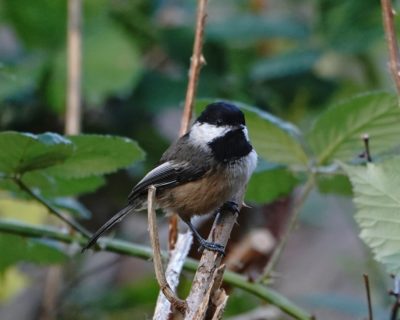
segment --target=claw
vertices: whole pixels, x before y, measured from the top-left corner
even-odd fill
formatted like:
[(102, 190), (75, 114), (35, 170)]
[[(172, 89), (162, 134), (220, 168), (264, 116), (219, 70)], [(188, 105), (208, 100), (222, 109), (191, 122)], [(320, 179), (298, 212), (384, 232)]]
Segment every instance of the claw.
[(195, 238), (199, 243), (200, 244), (199, 251), (203, 250), (201, 249), (206, 249), (212, 251), (220, 253), (224, 256), (225, 254), (225, 247), (222, 245), (212, 242), (207, 241), (203, 238), (201, 236), (191, 223), (190, 219), (186, 220), (182, 220), (189, 226)]
[(239, 206), (236, 202), (232, 201), (227, 201), (222, 205), (221, 210), (226, 210), (232, 212), (233, 214), (238, 213), (240, 212), (239, 207)]
[(200, 243), (199, 251), (202, 251), (200, 250), (205, 249), (219, 253), (225, 256), (225, 247), (222, 245), (212, 242), (207, 241), (203, 239), (202, 240), (204, 241), (199, 241)]

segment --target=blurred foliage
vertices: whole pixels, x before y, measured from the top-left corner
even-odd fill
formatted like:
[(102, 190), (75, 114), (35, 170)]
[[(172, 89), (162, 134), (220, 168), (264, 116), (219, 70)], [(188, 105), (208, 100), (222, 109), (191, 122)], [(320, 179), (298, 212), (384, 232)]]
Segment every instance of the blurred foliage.
[[(73, 137), (62, 137), (65, 104), (66, 46), (66, 1), (40, 0), (0, 0), (0, 130), (0, 151), (0, 162), (1, 214), (14, 206), (12, 217), (28, 222), (17, 211), (26, 211), (27, 197), (12, 180), (17, 176), (37, 194), (41, 195), (52, 205), (80, 219), (90, 217), (90, 211), (100, 212), (93, 219), (105, 220), (104, 211), (114, 211), (111, 196), (120, 199), (143, 173), (155, 164), (177, 130), (175, 124), (164, 119), (171, 109), (178, 109), (184, 98), (193, 40), (196, 1), (168, 1), (85, 0), (83, 23), (83, 131), (92, 134)], [(311, 167), (320, 170), (317, 179), (319, 193), (351, 195), (349, 179), (343, 175), (337, 175), (336, 159), (355, 164), (363, 162), (356, 157), (364, 149), (359, 135), (369, 132), (374, 159), (398, 149), (399, 115), (397, 99), (394, 95), (380, 92), (358, 95), (362, 92), (388, 88), (388, 75), (383, 62), (386, 58), (379, 2), (370, 0), (268, 1), (221, 0), (209, 3), (204, 54), (207, 64), (202, 70), (198, 91), (197, 112), (208, 102), (217, 98), (238, 102), (245, 114), (252, 141), (262, 159), (250, 183), (246, 197), (247, 201), (263, 204), (288, 195), (295, 187), (303, 182)], [(91, 301), (85, 300), (85, 289), (61, 306), (61, 319), (89, 319), (106, 314), (122, 320), (135, 307), (138, 317), (151, 311), (157, 289), (153, 280), (99, 291)], [(16, 291), (25, 283), (14, 266), (22, 266), (19, 262), (54, 263), (64, 262), (66, 249), (51, 243), (0, 234), (0, 252), (11, 249), (9, 243), (16, 243), (8, 260), (0, 258), (0, 268), (5, 272), (4, 280), (15, 277), (15, 289), (1, 283), (0, 295)], [(230, 298), (227, 313), (231, 315), (246, 311), (259, 302), (235, 294)], [(360, 197), (369, 189), (359, 189), (357, 176), (368, 171), (368, 167), (348, 167), (347, 171)], [(382, 246), (367, 235), (366, 240), (377, 253)], [(129, 171), (110, 176), (104, 175), (129, 166)], [(392, 263), (392, 255), (382, 258), (377, 254), (378, 260)], [(366, 234), (370, 231), (369, 225), (359, 224)], [(384, 178), (394, 172), (389, 171), (374, 178)], [(157, 124), (166, 121), (167, 132)], [(79, 196), (84, 204), (68, 196)], [(371, 224), (382, 226), (384, 222), (377, 220)], [(142, 149), (146, 150), (147, 158), (144, 162)], [(396, 225), (392, 225), (393, 232), (400, 232)], [(133, 137), (137, 142), (117, 136)], [(378, 203), (386, 202), (386, 193)], [(44, 222), (41, 215), (35, 222)], [(146, 292), (145, 298), (135, 303)], [(396, 250), (400, 247), (391, 243)]]
[(0, 282), (2, 289), (0, 292), (0, 302), (7, 302), (8, 299), (10, 299), (22, 291), (29, 283), (29, 277), (15, 268), (9, 268), (2, 272), (2, 276)]
[(8, 267), (19, 261), (27, 261), (41, 264), (58, 263), (65, 261), (66, 257), (65, 253), (59, 246), (49, 242), (28, 239), (14, 235), (0, 234), (0, 248), (3, 256), (0, 262), (0, 272), (4, 271)]

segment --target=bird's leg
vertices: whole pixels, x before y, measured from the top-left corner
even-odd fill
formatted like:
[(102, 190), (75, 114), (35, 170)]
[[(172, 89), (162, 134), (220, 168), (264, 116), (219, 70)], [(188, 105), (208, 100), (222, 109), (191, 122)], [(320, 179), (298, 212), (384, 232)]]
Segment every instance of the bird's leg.
[(191, 222), (190, 218), (188, 219), (182, 219), (188, 226), (191, 230), (194, 236), (199, 243), (201, 248), (207, 249), (213, 251), (220, 253), (225, 256), (225, 247), (219, 244), (212, 242), (207, 241), (200, 235)]
[(232, 201), (227, 201), (221, 206), (220, 210), (224, 210), (232, 212), (232, 214), (239, 214), (240, 211), (239, 206), (236, 202)]

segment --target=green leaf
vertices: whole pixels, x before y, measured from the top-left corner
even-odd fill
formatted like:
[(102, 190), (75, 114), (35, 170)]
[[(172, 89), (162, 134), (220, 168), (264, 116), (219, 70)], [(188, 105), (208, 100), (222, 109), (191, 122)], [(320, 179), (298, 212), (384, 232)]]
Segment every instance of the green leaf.
[[(22, 177), (22, 181), (31, 188), (39, 192), (42, 196), (50, 198), (55, 197), (76, 196), (96, 191), (100, 187), (105, 184), (105, 179), (101, 176), (93, 176), (82, 178), (65, 178), (53, 176), (46, 173), (46, 170), (37, 170), (39, 171), (28, 172)], [(21, 190), (10, 178), (0, 178), (0, 189), (9, 191), (13, 193), (18, 197), (27, 198), (26, 193)]]
[(289, 194), (299, 182), (291, 173), (288, 169), (281, 167), (276, 167), (273, 169), (256, 172), (252, 175), (251, 179), (247, 188), (245, 200), (250, 202), (254, 202), (258, 204), (263, 204), (272, 202), (272, 201)]
[[(308, 163), (308, 158), (300, 142), (300, 132), (293, 124), (286, 122), (262, 110), (237, 102), (232, 102), (236, 105), (244, 112), (251, 142), (259, 156), (268, 161), (280, 164), (301, 166), (306, 167)], [(205, 107), (208, 104), (216, 100), (206, 99), (196, 101), (195, 111), (198, 115)]]
[(60, 135), (53, 133), (46, 133), (38, 135), (9, 131), (0, 133), (0, 150), (3, 150), (0, 154), (0, 172), (7, 174), (21, 174), (29, 171), (46, 168), (62, 162), (72, 154), (74, 147), (70, 141)]
[(312, 148), (317, 157), (317, 163), (320, 165), (326, 164), (335, 159), (343, 160), (347, 161), (355, 158), (364, 149), (361, 137), (364, 134), (368, 134), (370, 138), (370, 144), (372, 155), (376, 155), (393, 147), (399, 145), (400, 125), (400, 109), (398, 105), (398, 100), (396, 95), (387, 93), (370, 93), (361, 95), (355, 97), (330, 108), (319, 117), (315, 123), (309, 135), (309, 141)]
[(10, 300), (14, 297), (19, 294), (25, 289), (29, 286), (30, 282), (29, 276), (25, 274), (15, 266), (14, 268), (9, 268), (1, 273), (0, 282), (0, 288), (1, 286), (0, 295), (0, 302), (3, 304)]
[(22, 179), (28, 187), (38, 189), (42, 195), (49, 197), (62, 196), (70, 196), (93, 191), (105, 183), (102, 177), (92, 177), (113, 172), (118, 169), (126, 167), (139, 160), (143, 159), (144, 153), (134, 141), (126, 138), (104, 135), (81, 135), (65, 138), (53, 133), (48, 133), (36, 136), (31, 134), (12, 132), (2, 132), (0, 136), (0, 148), (8, 151), (0, 154), (0, 186), (4, 189), (18, 193), (22, 193), (8, 176), (24, 173)]
[(252, 66), (250, 73), (251, 78), (256, 81), (265, 80), (269, 80), (275, 78), (280, 78), (295, 75), (309, 71), (315, 64), (321, 55), (320, 51), (314, 50), (297, 50), (295, 51), (282, 54), (258, 61)]
[(342, 167), (348, 175), (353, 186), (354, 198), (353, 200), (357, 208), (357, 212), (355, 218), (361, 230), (360, 236), (373, 251), (376, 260), (382, 262), (390, 273), (400, 273), (400, 208), (400, 157), (396, 157), (380, 163), (369, 163), (365, 166), (352, 166), (341, 163)]
[(127, 138), (107, 135), (85, 135), (72, 136), (68, 137), (76, 147), (74, 154), (63, 163), (54, 167), (50, 168), (47, 172), (55, 176), (65, 178), (82, 178), (94, 175), (100, 175), (113, 172), (117, 170), (131, 165), (136, 161), (144, 159), (144, 153), (137, 143)]
[(0, 233), (0, 250), (1, 254), (0, 265), (0, 272), (4, 271), (8, 267), (20, 261), (37, 263), (38, 264), (49, 264), (60, 263), (66, 260), (67, 257), (61, 249), (55, 246), (54, 242), (43, 241), (35, 240), (13, 235), (4, 234)]
[[(76, 196), (95, 191), (105, 184), (105, 179), (100, 176), (93, 176), (81, 178), (74, 178), (58, 177), (50, 174), (45, 170), (37, 170), (39, 171), (30, 172), (24, 175), (22, 179), (28, 186), (35, 189), (39, 189), (41, 194), (46, 197), (55, 197)], [(10, 185), (5, 185), (4, 188), (11, 191), (21, 191)]]

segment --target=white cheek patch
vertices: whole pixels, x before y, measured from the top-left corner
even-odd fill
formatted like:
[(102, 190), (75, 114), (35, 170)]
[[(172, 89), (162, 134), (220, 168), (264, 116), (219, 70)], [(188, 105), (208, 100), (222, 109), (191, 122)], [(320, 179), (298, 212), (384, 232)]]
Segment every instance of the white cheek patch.
[(192, 127), (190, 131), (190, 138), (194, 140), (192, 141), (200, 145), (206, 145), (213, 140), (218, 137), (220, 137), (226, 134), (230, 129), (229, 127), (225, 126), (219, 126), (213, 125), (206, 123), (195, 123)]
[(249, 137), (247, 127), (243, 125), (241, 125), (241, 127), (247, 141), (249, 141)]
[(257, 165), (258, 157), (258, 156), (255, 150), (253, 149), (247, 157), (248, 159), (248, 175), (249, 179), (250, 177), (254, 171)]

